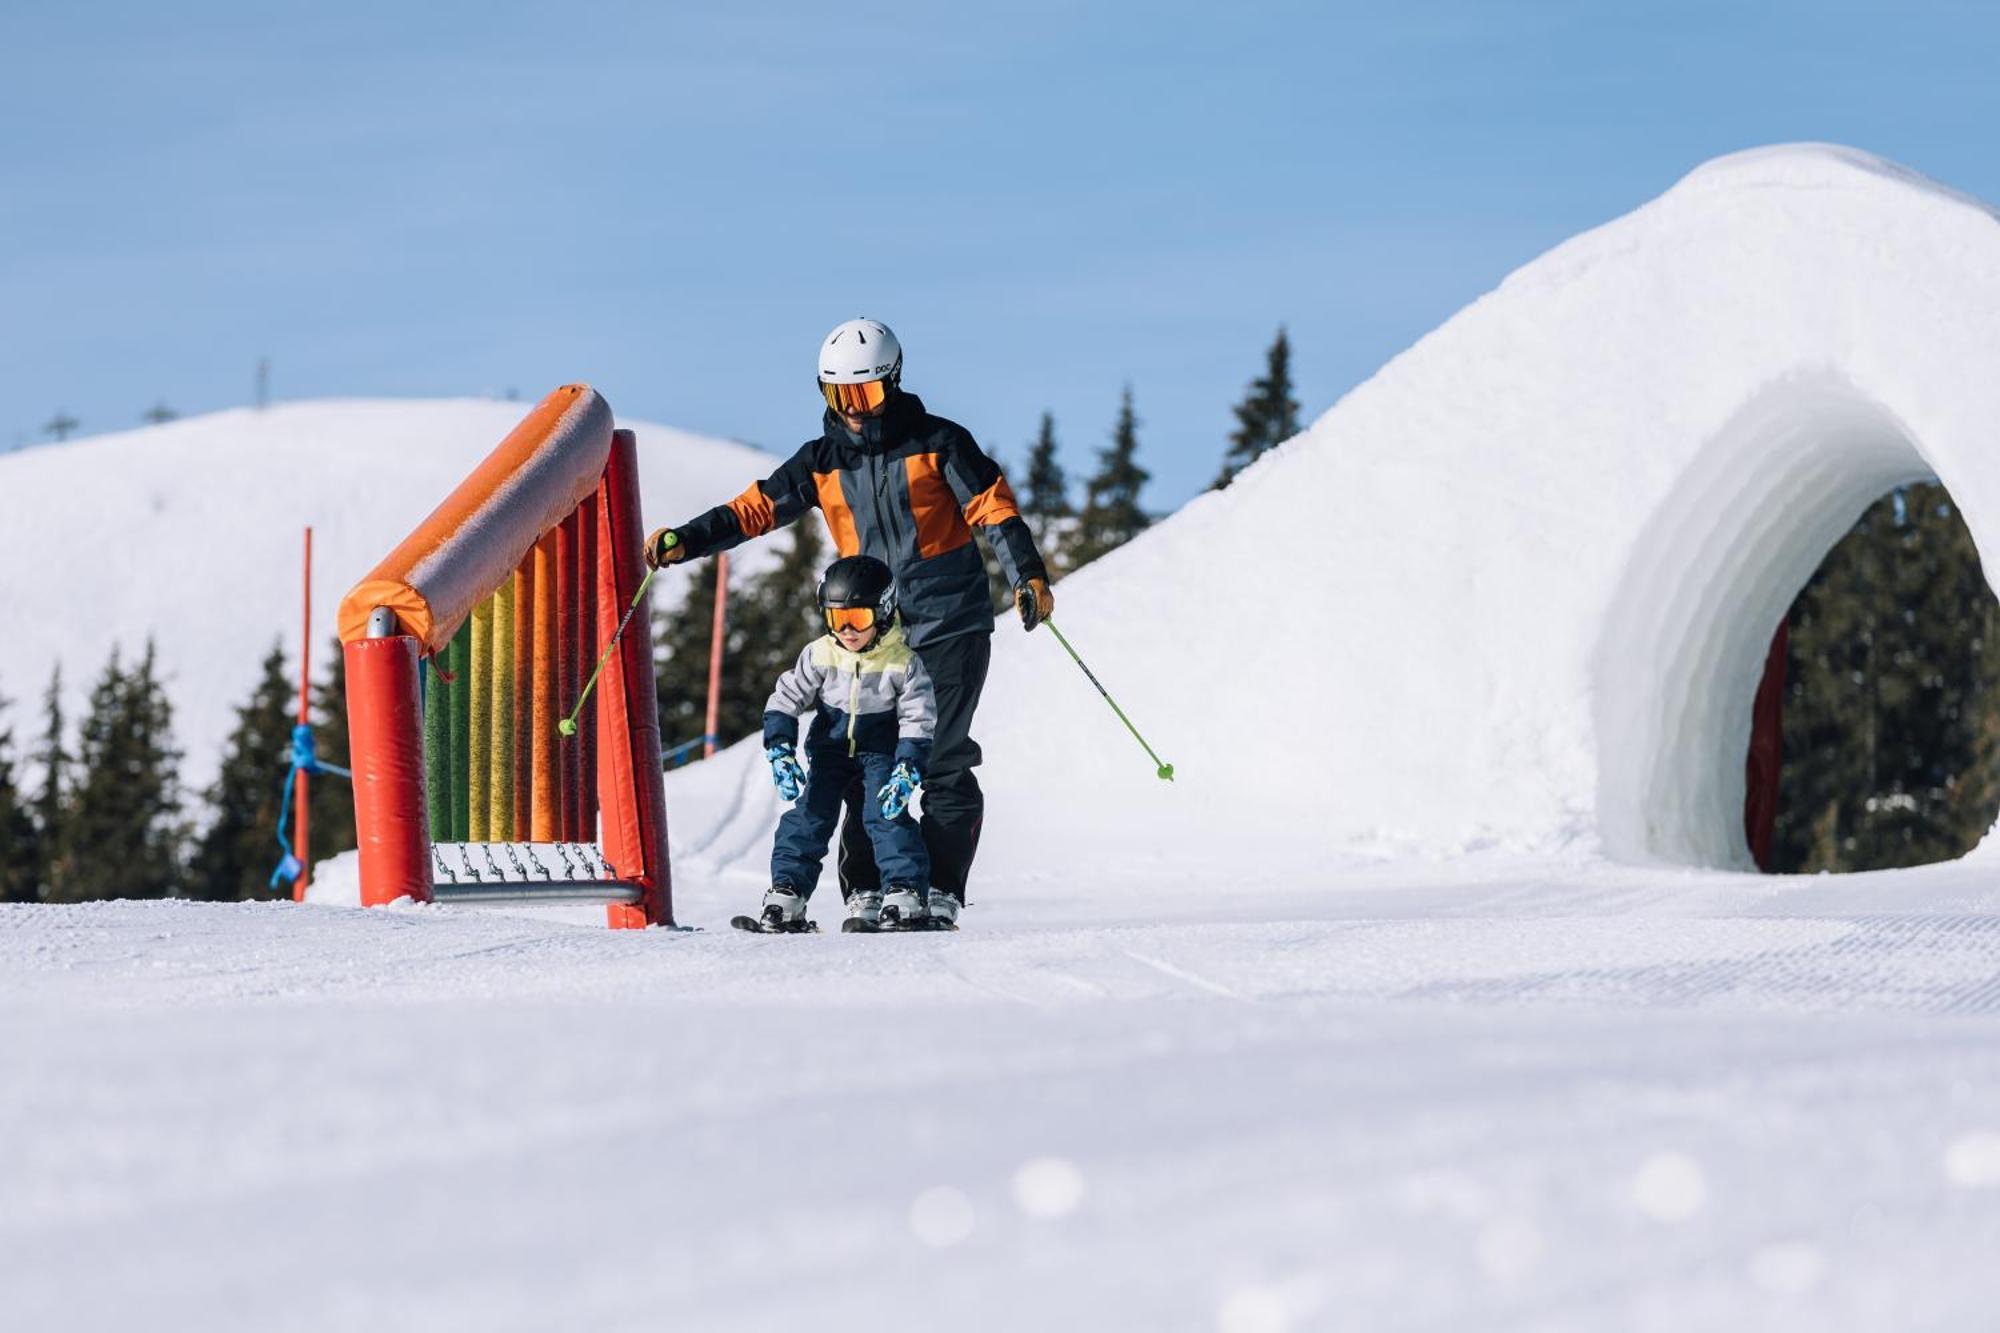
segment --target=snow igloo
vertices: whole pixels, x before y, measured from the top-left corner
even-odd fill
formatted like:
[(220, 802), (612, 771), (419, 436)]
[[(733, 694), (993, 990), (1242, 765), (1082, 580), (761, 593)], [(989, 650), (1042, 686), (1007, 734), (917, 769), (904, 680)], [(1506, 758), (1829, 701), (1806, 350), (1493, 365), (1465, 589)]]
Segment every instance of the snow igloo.
[[(996, 661), (990, 772), (1064, 771), (1086, 777), (1093, 801), (1046, 814), (1053, 826), (1136, 828), (1148, 847), (1216, 837), (1253, 863), (1268, 840), (1297, 834), (1445, 854), (1492, 847), (1749, 870), (1743, 811), (1752, 706), (1774, 630), (1821, 559), (1869, 504), (1897, 485), (1935, 477), (1952, 493), (1982, 554), (2000, 538), (2000, 220), (1987, 205), (1857, 149), (1796, 144), (1735, 154), (1699, 167), (1657, 200), (1542, 255), (1408, 350), (1237, 480), (1061, 585), (1064, 623), (1088, 636), (1099, 668), (1179, 768), (1173, 793), (1156, 791), (1115, 734), (1083, 747), (1104, 726), (1058, 656), (1007, 643)], [(1231, 632), (1214, 643), (1189, 634), (1172, 607), (1226, 607)]]

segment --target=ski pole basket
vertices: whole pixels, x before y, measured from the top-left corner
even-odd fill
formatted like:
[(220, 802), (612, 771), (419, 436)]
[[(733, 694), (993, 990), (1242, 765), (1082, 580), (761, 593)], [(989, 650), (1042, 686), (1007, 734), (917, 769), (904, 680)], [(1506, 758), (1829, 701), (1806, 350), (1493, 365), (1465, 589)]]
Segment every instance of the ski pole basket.
[[(342, 600), (338, 622), (345, 656), (362, 901), (603, 902), (611, 927), (671, 924), (672, 916), (648, 594), (639, 596), (644, 570), (634, 436), (615, 427), (609, 404), (588, 385), (568, 385), (545, 398), (432, 514)], [(635, 597), (642, 604), (606, 661), (593, 706), (583, 709), (572, 736), (557, 731), (589, 671)]]

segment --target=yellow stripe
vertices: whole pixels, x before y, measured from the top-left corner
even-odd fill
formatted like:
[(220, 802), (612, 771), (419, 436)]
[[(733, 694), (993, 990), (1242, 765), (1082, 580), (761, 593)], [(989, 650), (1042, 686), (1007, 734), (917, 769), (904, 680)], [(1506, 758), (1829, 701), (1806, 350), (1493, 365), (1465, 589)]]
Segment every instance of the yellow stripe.
[(493, 700), (493, 602), (489, 599), (475, 606), (472, 615), (469, 747), (469, 838), (474, 841), (488, 840), (489, 812), (489, 789)]
[(488, 837), (492, 841), (513, 841), (518, 835), (515, 826), (515, 765), (516, 743), (514, 711), (516, 661), (515, 642), (515, 581), (511, 577), (502, 581), (495, 595), (492, 628), (494, 647), (494, 669), (492, 686)]

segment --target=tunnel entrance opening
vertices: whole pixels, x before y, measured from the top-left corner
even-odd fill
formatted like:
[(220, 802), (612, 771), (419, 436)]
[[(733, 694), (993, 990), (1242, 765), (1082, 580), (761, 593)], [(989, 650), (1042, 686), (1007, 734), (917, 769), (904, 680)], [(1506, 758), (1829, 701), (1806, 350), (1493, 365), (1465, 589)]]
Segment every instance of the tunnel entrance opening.
[[(1750, 790), (1745, 767), (1756, 699), (1771, 656), (1773, 637), (1831, 552), (1886, 495), (1907, 514), (1911, 489), (1936, 483), (1937, 473), (1915, 433), (1893, 410), (1834, 371), (1809, 371), (1767, 384), (1724, 420), (1668, 483), (1636, 537), (1608, 603), (1595, 660), (1593, 705), (1598, 756), (1597, 823), (1606, 853), (1619, 860), (1753, 871), (1746, 819)], [(1785, 802), (1789, 839), (1808, 803), (1823, 818), (1826, 802), (1794, 791)], [(1887, 787), (1871, 797), (1901, 807), (1907, 794)], [(1796, 682), (1802, 699), (1826, 694), (1808, 679)], [(1791, 725), (1807, 728), (1813, 715), (1808, 708)]]
[[(1768, 660), (1753, 719), (1745, 808), (1746, 837), (1760, 867), (1774, 873), (1848, 872), (1906, 867), (1956, 859), (1976, 846), (2000, 814), (2000, 610), (1959, 509), (1942, 484), (1920, 482), (1894, 488), (1877, 500), (1828, 552), (1790, 607)], [(1782, 698), (1775, 717), (1766, 701)]]

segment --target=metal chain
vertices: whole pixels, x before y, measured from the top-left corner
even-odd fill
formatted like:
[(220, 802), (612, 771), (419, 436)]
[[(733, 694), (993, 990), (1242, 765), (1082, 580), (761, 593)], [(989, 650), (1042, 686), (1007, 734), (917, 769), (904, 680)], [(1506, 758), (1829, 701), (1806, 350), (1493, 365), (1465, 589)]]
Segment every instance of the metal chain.
[(458, 882), (456, 874), (451, 869), (443, 857), (442, 850), (434, 843), (432, 847), (434, 867), (436, 874), (439, 879), (453, 883)]
[(468, 844), (460, 843), (458, 848), (462, 866), (468, 878), (477, 883), (483, 879), (477, 868), (471, 862)]
[(496, 881), (504, 882), (507, 878), (493, 857), (491, 843), (480, 843), (482, 856)]
[(553, 876), (547, 866), (543, 864), (536, 853), (536, 846), (532, 843), (524, 845), (528, 861), (535, 871), (545, 880), (552, 880)]
[(564, 842), (558, 842), (553, 845), (562, 864), (565, 878), (572, 881), (584, 878), (578, 871), (575, 864), (571, 858), (569, 844)]
[(517, 880), (525, 882), (528, 878), (528, 873), (520, 858), (515, 843), (509, 842), (502, 844), (507, 858), (513, 869)]

